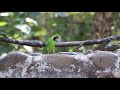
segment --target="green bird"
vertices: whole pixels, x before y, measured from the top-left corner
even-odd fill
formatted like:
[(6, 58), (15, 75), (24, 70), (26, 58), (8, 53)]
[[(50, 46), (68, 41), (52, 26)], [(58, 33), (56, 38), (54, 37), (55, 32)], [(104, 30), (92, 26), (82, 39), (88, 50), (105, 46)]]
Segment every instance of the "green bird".
[(46, 50), (47, 54), (54, 53), (55, 53), (55, 46), (57, 41), (58, 43), (61, 39), (59, 35), (57, 34), (55, 35), (54, 35), (48, 39), (46, 47)]

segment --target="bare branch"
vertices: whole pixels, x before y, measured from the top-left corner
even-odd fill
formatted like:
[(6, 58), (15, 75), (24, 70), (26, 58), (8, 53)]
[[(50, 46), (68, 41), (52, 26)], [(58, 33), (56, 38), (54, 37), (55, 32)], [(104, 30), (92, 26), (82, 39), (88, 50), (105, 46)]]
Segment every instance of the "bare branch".
[(33, 40), (16, 40), (8, 37), (5, 33), (1, 33), (2, 36), (3, 34), (4, 38), (0, 38), (0, 41), (8, 43), (10, 43), (22, 45), (32, 46), (37, 47), (45, 47), (45, 43), (41, 41)]
[[(109, 42), (113, 40), (120, 40), (120, 35), (113, 35), (115, 36), (111, 36), (106, 38), (94, 40), (90, 40), (80, 41), (64, 42), (58, 42), (56, 43), (56, 47), (63, 47), (76, 46), (87, 45), (100, 44)], [(24, 45), (38, 47), (45, 47), (46, 45), (47, 44), (41, 41), (35, 40), (17, 40), (9, 38), (5, 33), (3, 34), (2, 32), (2, 35), (4, 35), (4, 38), (1, 38), (0, 36), (0, 41), (8, 43), (19, 44), (20, 45)]]
[(8, 37), (4, 32), (0, 32), (2, 33), (0, 34), (4, 36), (4, 38), (8, 38)]
[(61, 47), (74, 46), (81, 46), (81, 43), (83, 45), (87, 45), (100, 44), (110, 42), (113, 40), (120, 40), (120, 35), (113, 35), (115, 36), (111, 36), (106, 38), (93, 40), (77, 41), (69, 42), (58, 42), (56, 45), (56, 46)]

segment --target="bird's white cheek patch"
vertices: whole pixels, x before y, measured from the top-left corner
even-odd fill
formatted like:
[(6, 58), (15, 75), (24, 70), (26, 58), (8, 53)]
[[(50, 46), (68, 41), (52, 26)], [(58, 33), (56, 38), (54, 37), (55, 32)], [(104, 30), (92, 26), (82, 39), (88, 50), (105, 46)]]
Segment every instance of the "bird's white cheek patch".
[(60, 42), (62, 40), (60, 39), (56, 39), (56, 42)]

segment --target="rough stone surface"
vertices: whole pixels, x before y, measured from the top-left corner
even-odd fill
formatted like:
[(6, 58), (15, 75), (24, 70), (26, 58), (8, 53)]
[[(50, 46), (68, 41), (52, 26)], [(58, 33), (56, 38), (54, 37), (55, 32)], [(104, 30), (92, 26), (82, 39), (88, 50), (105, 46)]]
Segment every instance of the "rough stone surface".
[(120, 78), (120, 71), (112, 71), (112, 76), (115, 78)]
[(14, 51), (16, 52), (12, 52), (5, 56), (1, 58), (0, 59), (1, 59), (0, 62), (0, 71), (6, 71), (10, 68), (8, 67), (15, 68), (14, 65), (18, 63), (24, 63), (24, 62), (27, 58), (29, 55), (22, 52), (20, 52)]
[(55, 67), (58, 68), (63, 68), (67, 67), (75, 61), (75, 58), (73, 57), (69, 57), (72, 55), (58, 54), (48, 54), (50, 55), (45, 55), (43, 59), (46, 63), (51, 64)]
[(95, 53), (94, 51), (93, 57), (92, 55), (90, 59), (94, 62), (92, 63), (98, 68), (100, 69), (113, 68), (111, 69), (115, 68), (115, 63), (118, 58), (115, 54), (110, 52), (104, 51), (96, 51)]
[(118, 55), (120, 58), (120, 49), (118, 49), (113, 52)]
[(0, 78), (120, 78), (120, 60), (119, 53), (115, 53), (104, 51), (99, 51), (91, 52), (87, 54), (77, 53), (72, 54), (66, 53), (58, 54), (60, 53), (54, 54), (46, 54), (34, 53), (29, 55), (25, 53), (21, 52), (17, 51), (19, 52), (12, 52), (5, 55), (2, 55), (0, 58)]

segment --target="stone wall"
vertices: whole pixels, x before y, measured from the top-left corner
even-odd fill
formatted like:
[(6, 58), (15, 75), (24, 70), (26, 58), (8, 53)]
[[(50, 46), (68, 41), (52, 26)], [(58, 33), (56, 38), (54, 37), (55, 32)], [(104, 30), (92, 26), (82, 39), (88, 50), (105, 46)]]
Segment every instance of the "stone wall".
[(119, 65), (120, 59), (120, 51), (119, 49), (113, 52), (103, 51), (98, 51), (90, 52), (86, 54), (78, 53), (77, 52), (71, 53), (68, 52), (64, 53), (48, 54), (44, 54), (36, 53), (28, 54), (21, 52), (17, 51), (6, 54), (1, 55), (0, 60), (0, 78), (119, 78), (120, 76), (120, 63)]

